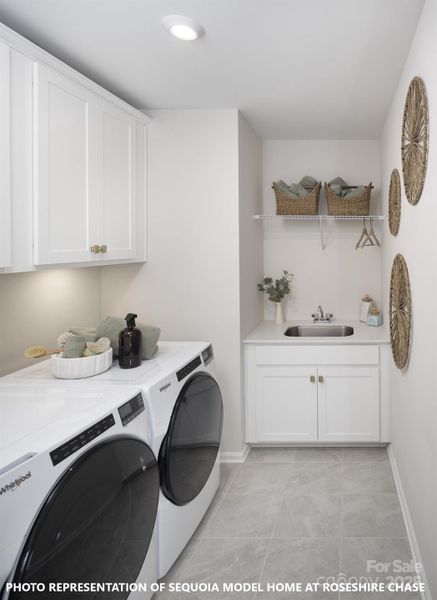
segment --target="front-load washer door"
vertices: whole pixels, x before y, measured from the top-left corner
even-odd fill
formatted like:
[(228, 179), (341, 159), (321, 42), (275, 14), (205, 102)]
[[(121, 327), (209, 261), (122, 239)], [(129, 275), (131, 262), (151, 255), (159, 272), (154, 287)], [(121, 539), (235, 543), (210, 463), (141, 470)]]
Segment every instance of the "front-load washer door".
[(215, 379), (207, 373), (200, 372), (192, 376), (184, 385), (175, 404), (167, 433), (161, 445), (159, 456), (159, 462), (161, 482), (161, 488), (166, 497), (175, 504), (181, 506), (186, 504), (195, 498), (203, 488), (207, 481), (217, 458), (221, 438), (223, 419), (223, 402), (219, 387)]
[[(49, 590), (49, 583), (135, 582), (143, 565), (152, 536), (157, 513), (159, 494), (159, 473), (157, 463), (151, 449), (146, 444), (135, 438), (121, 436), (108, 439), (92, 448), (72, 463), (50, 492), (37, 517), (26, 540), (14, 572), (12, 582), (17, 583), (37, 582), (45, 584)], [(130, 592), (48, 594), (11, 592), (7, 598), (25, 600), (45, 597), (124, 600)]]

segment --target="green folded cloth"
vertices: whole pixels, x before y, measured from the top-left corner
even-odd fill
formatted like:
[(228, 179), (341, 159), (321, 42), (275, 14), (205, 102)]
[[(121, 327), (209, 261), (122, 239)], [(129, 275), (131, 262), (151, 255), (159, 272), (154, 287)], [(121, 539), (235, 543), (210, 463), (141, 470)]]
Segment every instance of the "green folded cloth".
[(69, 331), (74, 334), (84, 336), (86, 340), (86, 342), (95, 342), (97, 339), (96, 332), (96, 328), (82, 327), (72, 327)]
[(83, 336), (77, 335), (73, 335), (66, 338), (65, 344), (63, 350), (63, 358), (77, 358), (82, 357), (84, 351), (86, 347), (86, 338)]
[[(96, 332), (97, 339), (104, 337), (109, 337), (114, 357), (118, 357), (118, 343), (120, 330), (121, 331), (126, 328), (126, 321), (122, 318), (109, 316), (99, 323)], [(157, 350), (157, 343), (159, 339), (161, 330), (160, 328), (140, 323), (136, 323), (136, 327), (141, 331), (142, 337), (142, 359), (145, 360), (152, 358)]]
[(364, 186), (359, 186), (356, 188), (352, 188), (344, 191), (344, 197), (350, 199), (354, 198), (359, 196), (364, 192), (365, 188)]
[(310, 188), (314, 189), (317, 185), (318, 184), (317, 180), (310, 176), (305, 176), (300, 180), (299, 184), (305, 188)]
[(307, 195), (310, 192), (304, 188), (301, 184), (294, 183), (287, 185), (284, 181), (280, 180), (276, 184), (276, 185), (280, 191), (290, 199), (296, 199)]
[(341, 185), (337, 183), (333, 183), (335, 184), (330, 184), (330, 186), (329, 186), (332, 192), (338, 196), (342, 196), (343, 190)]
[(347, 185), (348, 185), (345, 180), (340, 177), (336, 177), (327, 184), (331, 187), (333, 186), (331, 185), (339, 185), (342, 187), (340, 188), (347, 187)]

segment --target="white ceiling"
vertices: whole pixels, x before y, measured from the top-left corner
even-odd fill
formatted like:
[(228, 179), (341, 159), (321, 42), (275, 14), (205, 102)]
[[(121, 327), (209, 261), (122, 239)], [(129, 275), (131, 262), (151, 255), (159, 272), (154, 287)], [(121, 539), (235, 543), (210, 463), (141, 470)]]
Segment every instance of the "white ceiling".
[[(144, 108), (240, 108), (263, 139), (371, 139), (379, 136), (409, 48), (423, 4), (423, 0), (0, 0), (0, 20), (36, 43), (136, 106)], [(177, 13), (195, 18), (206, 30), (205, 36), (194, 43), (182, 42), (171, 37), (159, 23), (164, 15)]]

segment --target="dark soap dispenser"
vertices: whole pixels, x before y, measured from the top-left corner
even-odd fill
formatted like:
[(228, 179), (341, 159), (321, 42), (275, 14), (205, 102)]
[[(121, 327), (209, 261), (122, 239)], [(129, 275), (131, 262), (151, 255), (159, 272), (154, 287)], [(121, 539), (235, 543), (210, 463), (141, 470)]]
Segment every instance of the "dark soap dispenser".
[(138, 367), (141, 363), (142, 357), (142, 336), (141, 332), (135, 325), (136, 314), (129, 313), (125, 318), (127, 327), (120, 332), (119, 337), (119, 353), (118, 355), (120, 368), (126, 369)]

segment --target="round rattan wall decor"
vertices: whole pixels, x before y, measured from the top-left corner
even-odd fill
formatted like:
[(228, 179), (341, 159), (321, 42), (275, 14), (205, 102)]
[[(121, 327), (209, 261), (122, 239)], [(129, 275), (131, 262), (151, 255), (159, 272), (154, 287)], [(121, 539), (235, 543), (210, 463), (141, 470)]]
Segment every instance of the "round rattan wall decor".
[(414, 205), (418, 202), (421, 196), (426, 176), (428, 156), (429, 122), (428, 103), (425, 85), (421, 77), (414, 77), (411, 82), (408, 91), (404, 108), (401, 147), (403, 178), (406, 195), (409, 202)]
[(397, 169), (393, 169), (391, 176), (389, 190), (389, 226), (391, 234), (395, 236), (398, 234), (400, 225), (401, 209), (401, 185), (399, 172)]
[(401, 254), (397, 254), (394, 259), (391, 272), (390, 291), (390, 330), (391, 346), (394, 362), (399, 369), (403, 369), (407, 365), (410, 349), (412, 317), (412, 305), (408, 269), (404, 258)]

